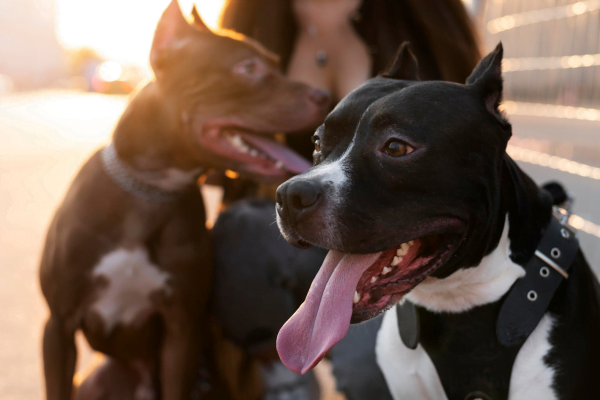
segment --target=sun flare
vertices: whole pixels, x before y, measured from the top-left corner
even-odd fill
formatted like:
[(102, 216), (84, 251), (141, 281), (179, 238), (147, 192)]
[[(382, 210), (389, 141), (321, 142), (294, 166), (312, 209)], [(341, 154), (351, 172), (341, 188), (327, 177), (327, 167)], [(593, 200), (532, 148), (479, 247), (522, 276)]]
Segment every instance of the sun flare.
[[(68, 49), (87, 47), (94, 49), (107, 59), (125, 63), (132, 63), (148, 68), (148, 57), (155, 27), (162, 13), (171, 0), (105, 0), (101, 1), (83, 0), (56, 0), (57, 26), (58, 37), (62, 44)], [(194, 3), (206, 24), (212, 28), (217, 28), (221, 12), (226, 0), (178, 0), (185, 15), (189, 16)]]

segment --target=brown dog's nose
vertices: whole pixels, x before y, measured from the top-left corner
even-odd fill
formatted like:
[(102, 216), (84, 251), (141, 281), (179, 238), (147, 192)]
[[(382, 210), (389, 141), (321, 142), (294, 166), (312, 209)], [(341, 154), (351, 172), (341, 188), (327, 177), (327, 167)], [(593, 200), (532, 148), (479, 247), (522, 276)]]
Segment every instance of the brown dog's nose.
[(277, 205), (277, 210), (282, 217), (284, 213), (289, 217), (296, 218), (301, 213), (314, 206), (318, 201), (321, 195), (321, 188), (319, 183), (311, 180), (292, 180), (283, 184), (278, 188), (276, 197)]
[(329, 105), (329, 104), (331, 100), (331, 95), (329, 91), (321, 89), (316, 89), (316, 88), (311, 90), (309, 94), (309, 98), (316, 104), (319, 106), (324, 106)]

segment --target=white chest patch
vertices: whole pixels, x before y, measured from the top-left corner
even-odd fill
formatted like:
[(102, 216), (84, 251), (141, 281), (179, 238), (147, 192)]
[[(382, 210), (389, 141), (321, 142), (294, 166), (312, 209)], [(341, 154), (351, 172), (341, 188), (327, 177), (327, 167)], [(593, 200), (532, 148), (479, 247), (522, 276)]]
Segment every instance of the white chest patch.
[(554, 317), (547, 312), (532, 333), (520, 349), (513, 366), (509, 395), (509, 400), (554, 400), (558, 399), (557, 395), (552, 387), (554, 379), (555, 370), (544, 362), (544, 358), (552, 348), (548, 339), (554, 323)]
[(393, 308), (385, 313), (383, 321), (377, 337), (376, 348), (376, 358), (394, 400), (448, 400), (434, 365), (426, 352), (420, 344), (415, 350), (407, 348), (401, 340), (398, 328), (396, 310)]
[[(515, 280), (525, 275), (525, 270), (510, 260), (510, 243), (508, 239), (508, 221), (507, 221), (498, 247), (476, 267), (457, 271), (445, 279), (427, 278), (406, 296), (409, 300), (433, 312), (464, 312), (474, 307), (499, 300), (510, 288)], [(447, 399), (438, 374), (433, 363), (421, 345), (414, 350), (407, 348), (402, 342), (398, 329), (396, 312), (394, 307), (385, 314), (377, 339), (376, 350), (377, 361), (382, 371), (394, 400), (432, 399), (439, 400)], [(544, 358), (551, 348), (548, 338), (553, 324), (553, 317), (546, 314), (519, 351), (512, 369), (508, 400), (553, 400), (557, 398), (552, 386), (555, 371), (544, 362)]]
[(91, 306), (103, 319), (106, 331), (110, 332), (118, 323), (125, 325), (131, 324), (137, 318), (153, 310), (154, 307), (150, 299), (150, 294), (158, 289), (169, 290), (167, 282), (170, 275), (162, 271), (150, 261), (147, 251), (141, 247), (134, 249), (118, 249), (105, 255), (94, 269), (92, 274), (94, 278), (101, 277), (107, 280), (108, 284), (100, 290), (97, 300)]
[(443, 279), (428, 277), (406, 296), (408, 300), (433, 312), (462, 312), (477, 306), (494, 302), (500, 299), (509, 289), (516, 280), (525, 275), (525, 270), (519, 265), (514, 263), (510, 258), (510, 242), (508, 238), (509, 227), (507, 218), (500, 241), (496, 249), (482, 260), (477, 267), (458, 270), (448, 277)]

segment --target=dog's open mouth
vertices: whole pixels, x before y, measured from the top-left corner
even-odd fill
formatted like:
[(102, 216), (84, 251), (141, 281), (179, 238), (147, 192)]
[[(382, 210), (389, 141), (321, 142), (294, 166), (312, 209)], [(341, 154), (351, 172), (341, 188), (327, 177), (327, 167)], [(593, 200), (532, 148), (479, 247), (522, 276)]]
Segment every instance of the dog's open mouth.
[(447, 261), (453, 253), (457, 243), (455, 235), (430, 235), (401, 244), (396, 247), (379, 253), (369, 254), (346, 254), (331, 250), (328, 254), (312, 285), (305, 301), (279, 332), (277, 343), (278, 352), (285, 365), (295, 372), (304, 373), (313, 368), (330, 348), (345, 336), (350, 324), (370, 319), (388, 309), (395, 304), (408, 292)]
[(353, 310), (351, 323), (361, 322), (374, 317), (398, 302), (408, 292), (445, 262), (451, 254), (453, 246), (449, 236), (441, 235), (433, 235), (404, 243), (395, 248), (382, 252), (379, 257), (362, 275), (357, 285), (353, 298)]
[(238, 126), (225, 126), (217, 124), (203, 128), (199, 136), (202, 145), (208, 150), (220, 156), (232, 161), (235, 169), (242, 173), (258, 176), (270, 181), (277, 182), (283, 181), (310, 168), (312, 164), (289, 148), (267, 137), (269, 135)]

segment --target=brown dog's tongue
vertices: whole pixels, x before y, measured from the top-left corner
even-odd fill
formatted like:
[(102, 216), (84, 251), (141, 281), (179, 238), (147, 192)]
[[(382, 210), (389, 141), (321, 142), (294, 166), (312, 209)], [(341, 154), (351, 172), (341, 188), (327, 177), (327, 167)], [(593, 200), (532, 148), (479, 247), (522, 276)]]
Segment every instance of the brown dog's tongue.
[(286, 170), (294, 174), (299, 174), (307, 170), (312, 167), (312, 164), (301, 156), (289, 148), (274, 141), (257, 135), (242, 133), (241, 135), (243, 140), (267, 154), (272, 158), (281, 162)]
[(282, 362), (294, 372), (303, 374), (315, 366), (329, 349), (345, 336), (349, 327), (352, 313), (353, 299), (357, 284), (362, 274), (377, 260), (381, 253), (361, 255), (353, 254), (346, 254), (331, 250), (324, 261), (322, 266), (314, 280), (305, 301), (296, 312), (286, 323), (279, 332), (277, 339), (277, 349)]

